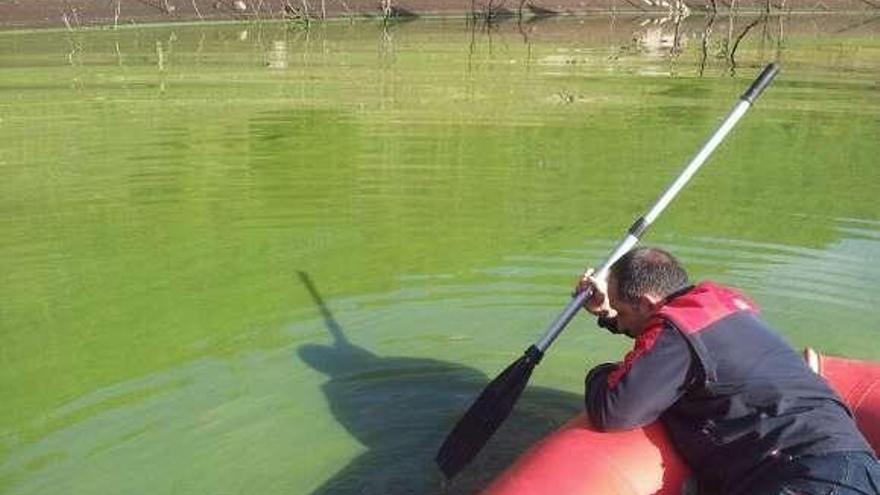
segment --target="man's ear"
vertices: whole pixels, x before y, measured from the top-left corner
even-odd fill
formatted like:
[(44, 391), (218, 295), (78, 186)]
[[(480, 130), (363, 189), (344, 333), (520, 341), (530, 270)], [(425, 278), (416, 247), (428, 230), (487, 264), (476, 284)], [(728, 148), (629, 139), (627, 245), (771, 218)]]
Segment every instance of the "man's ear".
[(642, 295), (639, 299), (639, 303), (642, 307), (644, 309), (650, 312), (653, 312), (659, 307), (663, 300), (663, 298), (650, 293)]

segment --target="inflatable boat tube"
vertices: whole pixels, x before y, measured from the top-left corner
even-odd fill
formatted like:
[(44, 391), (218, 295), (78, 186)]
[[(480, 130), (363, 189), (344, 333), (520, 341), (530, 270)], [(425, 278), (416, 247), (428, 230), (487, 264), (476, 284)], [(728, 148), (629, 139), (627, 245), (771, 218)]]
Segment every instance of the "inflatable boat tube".
[[(483, 491), (482, 495), (680, 495), (689, 470), (672, 445), (662, 425), (656, 422), (646, 427), (623, 432), (603, 433), (593, 429), (585, 415), (581, 414), (532, 447)], [(827, 380), (852, 409), (859, 427), (875, 450), (880, 452), (880, 363), (853, 360), (819, 355), (810, 349), (806, 349), (805, 356), (811, 367)]]

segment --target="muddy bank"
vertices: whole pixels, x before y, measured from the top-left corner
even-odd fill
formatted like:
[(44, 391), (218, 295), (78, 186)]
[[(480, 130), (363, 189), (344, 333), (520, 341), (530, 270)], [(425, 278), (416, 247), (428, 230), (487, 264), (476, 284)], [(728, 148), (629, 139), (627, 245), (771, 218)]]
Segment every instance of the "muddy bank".
[(880, 13), (880, 0), (508, 0), (218, 0), (0, 0), (0, 28), (31, 27), (53, 27), (108, 26), (154, 22), (278, 19), (305, 20), (338, 17), (406, 17), (452, 15), (506, 18), (519, 17), (606, 14), (674, 15), (678, 13), (697, 13), (715, 10), (722, 12), (734, 9), (740, 12), (825, 12)]

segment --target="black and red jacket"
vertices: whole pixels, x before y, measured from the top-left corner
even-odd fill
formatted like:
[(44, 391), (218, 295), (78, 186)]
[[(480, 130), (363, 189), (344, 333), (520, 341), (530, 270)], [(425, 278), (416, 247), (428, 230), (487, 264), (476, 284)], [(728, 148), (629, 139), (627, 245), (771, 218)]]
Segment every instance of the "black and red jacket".
[(661, 306), (622, 363), (600, 365), (587, 374), (585, 402), (588, 414), (595, 427), (610, 431), (644, 426), (660, 418), (678, 449), (693, 470), (702, 486), (713, 492), (729, 494), (744, 492), (751, 476), (780, 459), (815, 454), (845, 451), (873, 451), (856, 427), (849, 410), (823, 379), (811, 371), (800, 356), (759, 318), (757, 306), (737, 292), (710, 282), (705, 282), (671, 297)]

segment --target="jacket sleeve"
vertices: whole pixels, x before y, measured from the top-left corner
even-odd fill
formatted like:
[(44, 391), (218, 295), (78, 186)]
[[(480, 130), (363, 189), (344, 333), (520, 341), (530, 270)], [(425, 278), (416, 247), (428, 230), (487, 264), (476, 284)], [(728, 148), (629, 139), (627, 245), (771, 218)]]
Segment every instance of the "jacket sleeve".
[(647, 330), (637, 338), (633, 350), (628, 353), (622, 363), (599, 365), (587, 374), (585, 388), (585, 404), (588, 415), (594, 427), (602, 431), (624, 430), (644, 426), (654, 421), (680, 398), (690, 381), (692, 359), (689, 345), (677, 330), (658, 324)]

